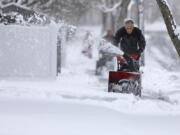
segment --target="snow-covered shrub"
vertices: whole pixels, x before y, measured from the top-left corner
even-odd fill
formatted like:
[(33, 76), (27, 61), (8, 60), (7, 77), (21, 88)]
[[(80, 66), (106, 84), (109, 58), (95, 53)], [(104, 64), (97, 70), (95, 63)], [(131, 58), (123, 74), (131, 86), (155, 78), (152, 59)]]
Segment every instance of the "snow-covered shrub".
[(28, 23), (33, 24), (38, 24), (45, 25), (50, 23), (50, 21), (46, 16), (35, 13), (34, 15), (29, 18), (28, 17), (27, 23), (30, 24)]
[(32, 15), (28, 17), (23, 16), (21, 13), (15, 12), (10, 12), (12, 13), (2, 14), (0, 18), (0, 23), (2, 23), (6, 25), (13, 24), (28, 25), (33, 25), (31, 24), (38, 25), (45, 25), (50, 24), (51, 20), (50, 22), (50, 19), (43, 15), (35, 13)]
[(68, 25), (67, 27), (67, 31), (66, 40), (69, 41), (73, 39), (75, 35), (77, 27), (76, 29), (76, 27), (72, 25)]

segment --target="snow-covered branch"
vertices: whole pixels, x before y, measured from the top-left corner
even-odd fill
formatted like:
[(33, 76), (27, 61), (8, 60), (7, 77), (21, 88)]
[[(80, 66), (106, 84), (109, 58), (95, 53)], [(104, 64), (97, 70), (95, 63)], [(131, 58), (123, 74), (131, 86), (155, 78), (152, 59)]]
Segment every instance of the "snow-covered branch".
[(110, 8), (108, 7), (107, 6), (105, 2), (104, 2), (98, 5), (98, 9), (102, 10), (101, 11), (106, 13), (115, 11), (116, 9), (120, 7), (122, 2), (121, 1), (117, 3), (113, 5), (114, 6)]

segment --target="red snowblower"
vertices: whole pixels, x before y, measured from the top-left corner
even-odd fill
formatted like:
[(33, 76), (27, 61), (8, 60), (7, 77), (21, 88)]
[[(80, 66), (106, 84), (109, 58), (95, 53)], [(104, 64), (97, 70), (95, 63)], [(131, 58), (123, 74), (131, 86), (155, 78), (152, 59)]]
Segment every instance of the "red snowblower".
[(109, 74), (108, 91), (109, 92), (126, 93), (132, 93), (136, 96), (141, 96), (141, 74), (139, 71), (139, 64), (138, 60), (137, 60), (139, 56), (137, 55), (124, 55), (124, 57), (120, 56), (117, 56), (117, 66), (116, 71), (110, 71)]

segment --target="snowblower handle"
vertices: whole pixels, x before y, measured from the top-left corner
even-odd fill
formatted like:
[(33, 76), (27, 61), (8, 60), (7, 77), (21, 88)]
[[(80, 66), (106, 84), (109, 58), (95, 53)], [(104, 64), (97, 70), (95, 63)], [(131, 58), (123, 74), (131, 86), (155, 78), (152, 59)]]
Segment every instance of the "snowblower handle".
[(136, 54), (128, 54), (129, 57), (134, 60), (138, 60), (140, 57), (140, 55)]
[(122, 56), (124, 55), (120, 55), (116, 56), (117, 60), (117, 61), (121, 62), (119, 61), (124, 62), (126, 61), (124, 57)]
[(126, 55), (128, 54), (124, 54), (122, 55), (116, 55), (117, 61), (125, 62), (126, 61), (131, 59), (134, 60), (139, 60), (140, 56), (136, 54), (130, 54)]

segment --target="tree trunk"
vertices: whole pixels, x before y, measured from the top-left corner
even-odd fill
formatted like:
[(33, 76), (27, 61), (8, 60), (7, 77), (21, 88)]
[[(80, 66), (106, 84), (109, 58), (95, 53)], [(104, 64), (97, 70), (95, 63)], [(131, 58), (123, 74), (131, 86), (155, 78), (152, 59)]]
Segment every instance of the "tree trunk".
[[(106, 12), (102, 12), (102, 28), (101, 32), (103, 35), (106, 30), (107, 26), (107, 13)], [(101, 2), (103, 3), (101, 4), (105, 4), (103, 5), (107, 6), (107, 1), (106, 0)]]
[(165, 0), (156, 0), (157, 3), (159, 7), (163, 17), (165, 23), (167, 28), (168, 33), (172, 41), (179, 56), (180, 58), (180, 41), (178, 37), (178, 34), (175, 33), (176, 27), (176, 25), (171, 12)]
[(123, 26), (124, 22), (124, 20), (127, 16), (128, 12), (127, 14), (128, 10), (128, 7), (131, 0), (122, 0), (122, 2), (120, 8), (120, 13), (117, 20), (116, 25), (116, 31), (119, 27)]
[[(112, 12), (111, 13), (111, 29), (113, 30), (113, 34), (115, 31), (115, 13), (113, 13), (116, 11), (114, 11)], [(112, 0), (111, 1), (111, 6), (113, 6), (114, 5), (114, 1)]]
[(102, 32), (101, 32), (103, 35), (106, 30), (107, 26), (107, 13), (103, 12), (102, 13)]
[[(142, 32), (143, 34), (144, 32), (144, 0), (137, 0), (138, 10), (138, 25)], [(140, 62), (142, 67), (143, 66), (145, 65), (145, 54), (144, 53), (146, 52), (143, 52), (141, 56)]]
[[(115, 11), (108, 12), (104, 11), (103, 10), (102, 17), (102, 25), (103, 23), (102, 33), (103, 33), (108, 29), (112, 29), (114, 33), (116, 29), (115, 30), (116, 18)], [(111, 8), (115, 5), (116, 2), (113, 0), (106, 0), (102, 2), (104, 3), (103, 4), (106, 6), (104, 7)]]

